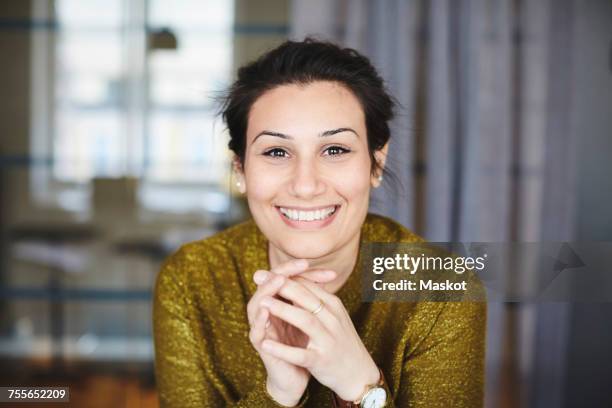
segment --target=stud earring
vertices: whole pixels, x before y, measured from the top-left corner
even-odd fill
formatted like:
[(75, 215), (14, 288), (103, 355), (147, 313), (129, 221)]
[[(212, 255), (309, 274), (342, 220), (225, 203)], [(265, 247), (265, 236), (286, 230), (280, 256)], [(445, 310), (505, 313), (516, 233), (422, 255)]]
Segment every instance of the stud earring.
[(241, 182), (239, 181), (237, 181), (236, 184), (237, 187), (240, 187), (241, 186)]
[(378, 176), (378, 181), (382, 183), (383, 179), (383, 176), (381, 175)]

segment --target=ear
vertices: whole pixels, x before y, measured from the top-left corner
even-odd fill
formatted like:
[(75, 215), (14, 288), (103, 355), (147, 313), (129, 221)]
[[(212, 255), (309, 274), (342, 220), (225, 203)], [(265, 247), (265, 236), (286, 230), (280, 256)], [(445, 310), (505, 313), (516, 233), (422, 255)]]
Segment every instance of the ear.
[(246, 183), (244, 175), (243, 168), (242, 164), (237, 156), (234, 156), (232, 163), (232, 167), (234, 175), (235, 181), (235, 185), (238, 190), (241, 194), (246, 194)]
[(388, 141), (382, 148), (374, 152), (374, 156), (376, 161), (378, 165), (378, 168), (374, 174), (372, 174), (371, 181), (372, 187), (376, 188), (380, 186), (382, 182), (383, 170), (386, 162), (389, 144)]

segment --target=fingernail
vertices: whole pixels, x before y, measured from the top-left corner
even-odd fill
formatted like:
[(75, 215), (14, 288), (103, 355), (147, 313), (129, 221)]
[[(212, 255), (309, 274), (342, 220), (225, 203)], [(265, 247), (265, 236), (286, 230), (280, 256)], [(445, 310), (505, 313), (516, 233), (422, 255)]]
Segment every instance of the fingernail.
[(268, 272), (261, 270), (260, 270), (256, 272), (253, 277), (254, 281), (258, 284), (262, 284), (267, 281), (269, 274)]
[(270, 326), (270, 322), (268, 319), (265, 324), (265, 328), (268, 328)]
[(307, 260), (303, 259), (299, 259), (295, 261), (295, 266), (298, 268), (304, 268), (308, 267), (309, 264)]

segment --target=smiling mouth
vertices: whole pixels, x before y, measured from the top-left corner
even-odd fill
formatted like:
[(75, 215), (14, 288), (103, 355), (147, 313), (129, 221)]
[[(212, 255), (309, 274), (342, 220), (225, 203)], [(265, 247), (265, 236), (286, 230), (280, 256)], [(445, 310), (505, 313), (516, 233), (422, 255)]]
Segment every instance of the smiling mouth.
[(281, 206), (277, 206), (277, 208), (282, 215), (284, 217), (289, 220), (294, 221), (312, 222), (317, 221), (322, 221), (334, 215), (340, 206), (338, 205), (332, 205), (332, 206), (320, 208), (321, 209), (306, 211), (302, 210), (298, 210), (290, 208), (286, 208)]

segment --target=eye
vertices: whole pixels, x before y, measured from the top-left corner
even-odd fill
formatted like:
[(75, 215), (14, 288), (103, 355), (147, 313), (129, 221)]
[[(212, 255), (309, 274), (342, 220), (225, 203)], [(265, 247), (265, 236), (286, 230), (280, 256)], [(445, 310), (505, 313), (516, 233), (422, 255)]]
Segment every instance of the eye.
[(266, 150), (263, 154), (264, 156), (268, 156), (274, 158), (285, 158), (289, 155), (288, 154), (284, 149), (280, 148), (273, 148)]
[(335, 145), (327, 148), (324, 151), (326, 156), (340, 156), (342, 155), (350, 152), (350, 150), (346, 148), (339, 146)]

